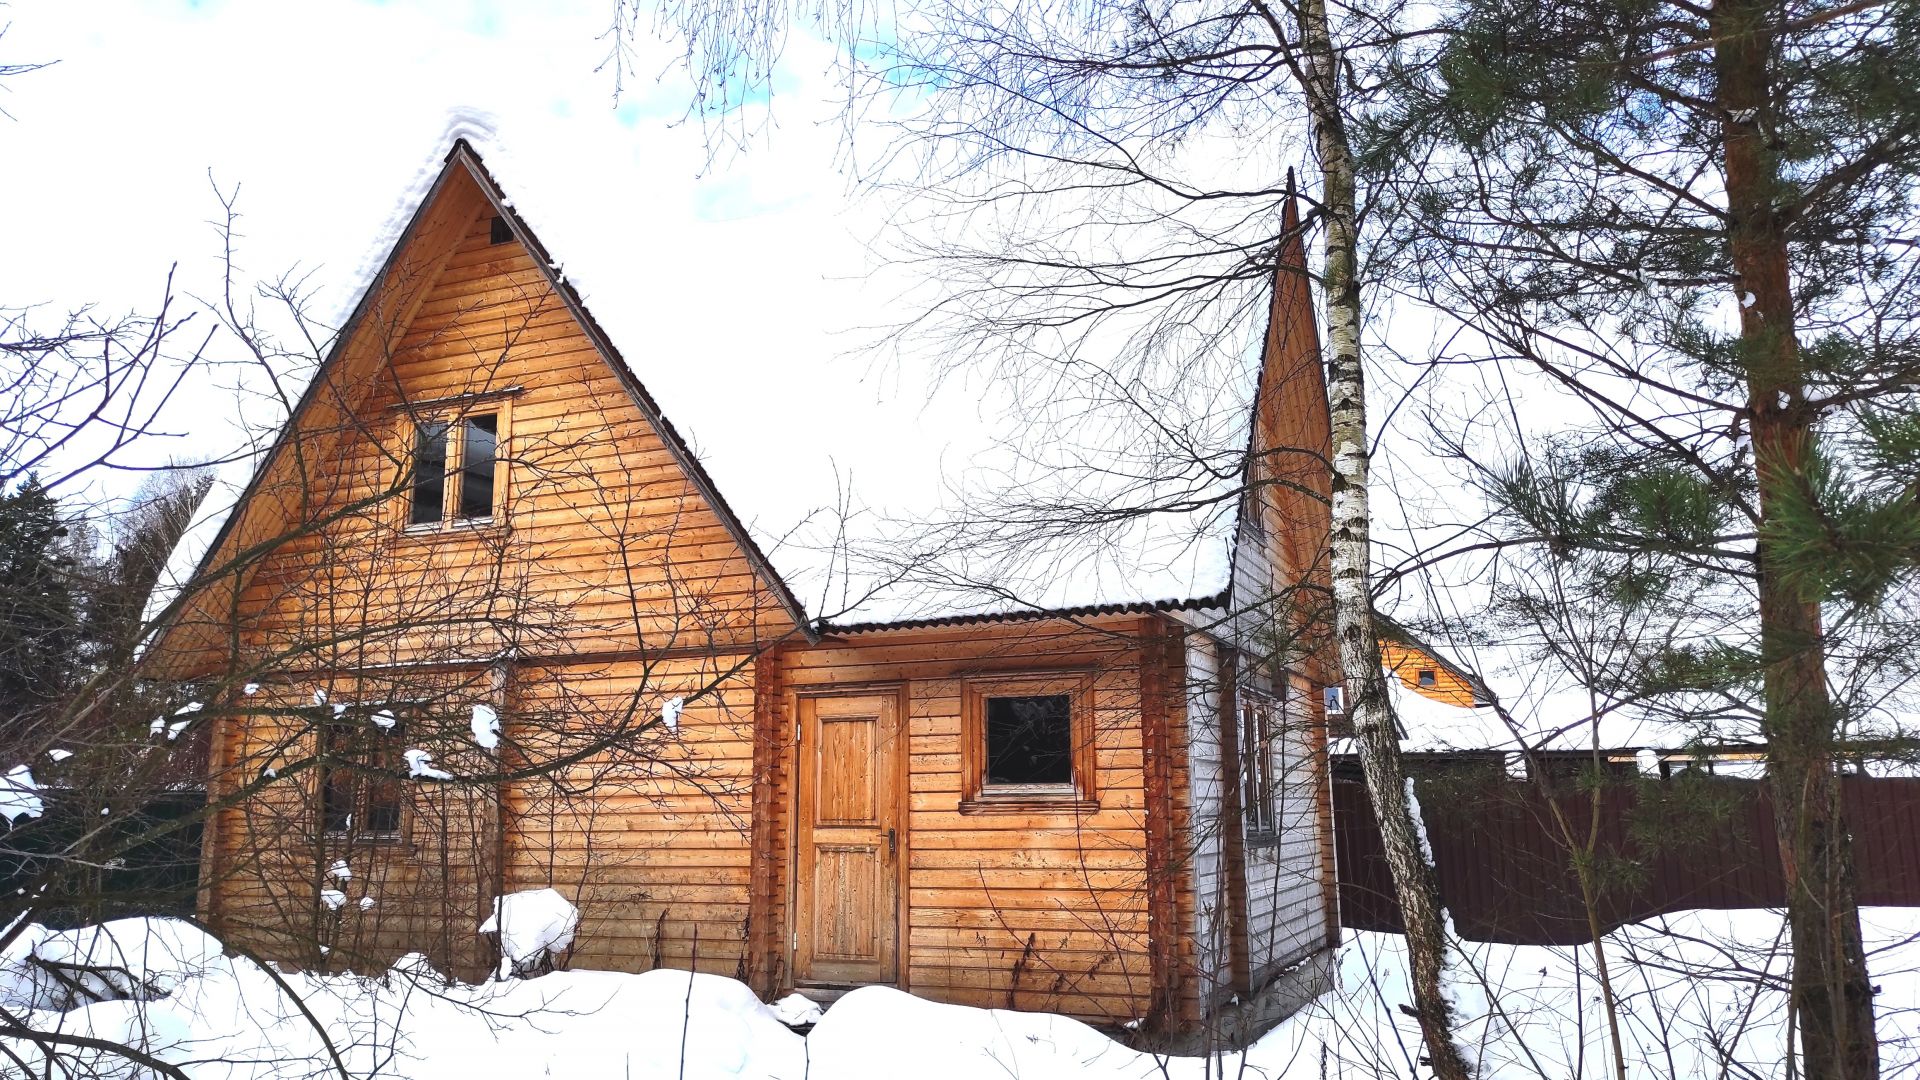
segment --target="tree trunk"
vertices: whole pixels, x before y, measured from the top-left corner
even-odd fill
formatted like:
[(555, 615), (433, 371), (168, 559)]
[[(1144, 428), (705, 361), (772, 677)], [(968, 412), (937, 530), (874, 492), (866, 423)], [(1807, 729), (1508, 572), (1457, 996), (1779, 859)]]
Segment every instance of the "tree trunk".
[(1387, 696), (1371, 604), (1367, 429), (1360, 341), (1361, 307), (1357, 268), (1357, 224), (1354, 166), (1340, 105), (1339, 73), (1324, 0), (1305, 0), (1298, 9), (1304, 58), (1303, 88), (1322, 169), (1322, 204), (1326, 227), (1324, 287), (1328, 341), (1328, 380), (1333, 460), (1330, 565), (1340, 663), (1349, 695), (1359, 755), (1401, 911), (1409, 957), (1414, 1005), (1434, 1072), (1442, 1080), (1467, 1080), (1473, 1073), (1453, 1034), (1455, 1017), (1441, 985), (1445, 962), (1444, 918), (1428, 853), (1417, 830), (1401, 765), (1398, 735)]
[(1860, 929), (1849, 838), (1842, 821), (1835, 761), (1835, 719), (1826, 683), (1824, 634), (1819, 604), (1783, 579), (1765, 536), (1787, 485), (1802, 485), (1815, 434), (1804, 401), (1804, 377), (1797, 342), (1786, 230), (1778, 212), (1780, 189), (1778, 161), (1767, 143), (1771, 98), (1768, 72), (1776, 13), (1768, 0), (1722, 0), (1711, 12), (1720, 103), (1723, 107), (1724, 178), (1730, 216), (1729, 251), (1739, 290), (1741, 353), (1746, 371), (1761, 520), (1758, 594), (1769, 780), (1787, 887), (1793, 958), (1792, 997), (1809, 1080), (1870, 1080), (1879, 1074), (1873, 1005)]

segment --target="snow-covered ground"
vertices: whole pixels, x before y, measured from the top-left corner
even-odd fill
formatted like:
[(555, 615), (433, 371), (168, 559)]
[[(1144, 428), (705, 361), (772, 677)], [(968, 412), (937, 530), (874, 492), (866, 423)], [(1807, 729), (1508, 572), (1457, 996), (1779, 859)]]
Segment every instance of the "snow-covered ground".
[[(38, 1030), (129, 1043), (194, 1078), (369, 1076), (421, 1078), (538, 1077), (699, 1080), (716, 1077), (944, 1080), (948, 1078), (1088, 1078), (1092, 1080), (1420, 1076), (1397, 937), (1353, 934), (1342, 953), (1341, 984), (1239, 1056), (1169, 1059), (1127, 1049), (1086, 1025), (1061, 1017), (940, 1005), (885, 988), (856, 990), (831, 1008), (807, 1037), (793, 1032), (743, 985), (727, 978), (663, 970), (638, 975), (575, 970), (485, 984), (448, 986), (418, 961), (404, 961), (382, 977), (283, 975), (228, 956), (191, 926), (163, 920), (127, 920), (57, 935), (29, 927), (0, 958), (0, 1004)], [(1769, 1077), (1783, 1075), (1783, 998), (1777, 988), (1755, 992), (1755, 974), (1782, 971), (1776, 913), (1694, 912), (1621, 931), (1608, 938), (1632, 1077)], [(1471, 945), (1466, 956), (1492, 993), (1462, 987), (1460, 1003), (1474, 1017), (1466, 1035), (1487, 1076), (1603, 1077), (1612, 1072), (1590, 950)], [(1866, 918), (1881, 1017), (1885, 1077), (1920, 1076), (1920, 910), (1876, 909)], [(55, 964), (87, 962), (125, 968), (89, 989), (140, 998), (73, 1005), (86, 995), (56, 981), (32, 957)], [(57, 1049), (80, 1069), (52, 1075), (140, 1077), (169, 1074), (69, 1043)], [(44, 1050), (27, 1038), (0, 1039), (0, 1057), (38, 1070)]]

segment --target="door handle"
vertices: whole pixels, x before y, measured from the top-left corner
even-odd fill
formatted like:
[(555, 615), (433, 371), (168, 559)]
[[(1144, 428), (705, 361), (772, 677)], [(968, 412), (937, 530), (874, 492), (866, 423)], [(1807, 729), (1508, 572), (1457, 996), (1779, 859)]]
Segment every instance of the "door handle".
[(890, 859), (897, 855), (897, 841), (896, 830), (890, 827), (887, 831), (887, 840), (889, 855)]

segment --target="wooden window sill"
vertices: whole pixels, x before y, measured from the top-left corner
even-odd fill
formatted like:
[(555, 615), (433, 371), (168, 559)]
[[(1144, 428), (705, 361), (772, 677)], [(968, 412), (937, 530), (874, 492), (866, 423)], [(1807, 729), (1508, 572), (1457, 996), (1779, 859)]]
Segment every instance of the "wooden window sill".
[(482, 519), (472, 519), (450, 523), (430, 523), (406, 526), (400, 534), (400, 539), (411, 542), (416, 541), (467, 539), (481, 540), (504, 537), (509, 531), (505, 523), (492, 518)]
[(985, 793), (959, 802), (958, 812), (963, 814), (1026, 813), (1059, 813), (1088, 814), (1097, 812), (1100, 808), (1098, 800), (1071, 794), (1007, 791)]
[(383, 847), (411, 849), (411, 845), (403, 834), (350, 835), (338, 832), (328, 832), (323, 835), (323, 843), (330, 845), (339, 845), (355, 847)]

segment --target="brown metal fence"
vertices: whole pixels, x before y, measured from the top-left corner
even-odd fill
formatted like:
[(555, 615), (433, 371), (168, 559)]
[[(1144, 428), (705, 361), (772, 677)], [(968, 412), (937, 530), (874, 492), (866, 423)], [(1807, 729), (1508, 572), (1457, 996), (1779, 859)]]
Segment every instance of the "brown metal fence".
[[(1755, 780), (1690, 775), (1605, 786), (1601, 792), (1598, 866), (1602, 889), (1596, 906), (1602, 931), (1672, 911), (1784, 906), (1784, 879), (1765, 785)], [(1477, 768), (1438, 770), (1416, 782), (1442, 894), (1459, 934), (1470, 940), (1526, 944), (1572, 945), (1590, 940), (1588, 917), (1552, 809), (1533, 783)], [(1920, 906), (1920, 779), (1844, 777), (1843, 795), (1863, 906)], [(1336, 771), (1333, 799), (1341, 922), (1349, 928), (1395, 932), (1402, 930), (1377, 827), (1363, 784)], [(1556, 799), (1574, 835), (1585, 838), (1591, 819), (1591, 794), (1583, 792)]]

